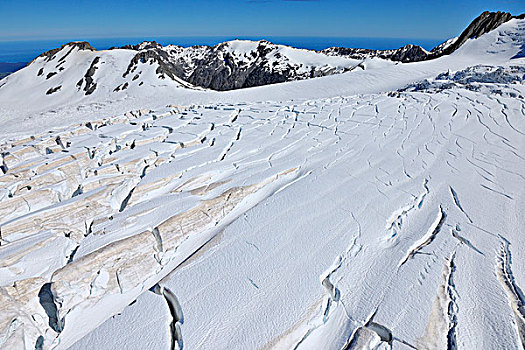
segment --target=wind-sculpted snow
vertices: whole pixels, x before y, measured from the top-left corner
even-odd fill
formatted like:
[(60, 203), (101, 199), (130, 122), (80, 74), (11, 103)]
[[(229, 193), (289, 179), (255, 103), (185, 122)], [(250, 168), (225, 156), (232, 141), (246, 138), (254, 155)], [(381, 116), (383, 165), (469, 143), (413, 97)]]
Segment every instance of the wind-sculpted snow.
[[(523, 348), (525, 264), (524, 238), (525, 216), (525, 108), (522, 58), (512, 58), (524, 42), (510, 29), (522, 30), (523, 23), (512, 19), (499, 31), (467, 43), (456, 55), (431, 62), (389, 67), (381, 88), (366, 86), (368, 93), (345, 93), (350, 78), (379, 76), (354, 72), (345, 77), (285, 85), (272, 94), (270, 87), (226, 95), (212, 95), (216, 102), (151, 107), (151, 101), (144, 99), (145, 108), (111, 115), (103, 105), (90, 105), (97, 117), (79, 123), (85, 110), (81, 108), (62, 125), (33, 132), (32, 119), (19, 119), (20, 136), (1, 136), (0, 150), (0, 349), (181, 349), (333, 349), (406, 348), (429, 349)], [(306, 98), (271, 102), (268, 95), (333, 82), (332, 98), (320, 98), (308, 88), (301, 92)], [(103, 67), (89, 58), (82, 67), (80, 89), (86, 93)], [(491, 53), (467, 67), (488, 44)], [(247, 94), (261, 94), (259, 100), (240, 101)], [(433, 75), (424, 89), (414, 82)], [(39, 124), (51, 114), (33, 116)], [(210, 93), (190, 91), (187, 98)], [(456, 71), (442, 68), (456, 61)], [(90, 99), (100, 93), (98, 84)], [(229, 102), (216, 97), (228, 96)]]
[[(514, 248), (511, 273), (509, 248), (523, 245), (523, 228), (525, 100), (469, 89), (458, 83), (454, 88), (341, 97), (294, 103), (215, 104), (135, 111), (5, 142), (2, 147), (1, 238), (1, 343), (3, 348), (65, 348), (103, 324), (75, 346), (79, 348), (140, 348), (146, 346), (127, 332), (108, 335), (104, 331), (127, 321), (135, 334), (148, 334), (151, 324), (131, 321), (129, 313), (157, 321), (165, 335), (148, 341), (158, 347), (219, 348), (254, 348), (263, 347), (349, 349), (386, 344), (431, 348), (473, 348), (481, 344), (519, 346), (522, 332), (519, 286), (523, 284), (522, 251)], [(522, 95), (525, 90), (519, 79), (523, 66), (519, 62), (510, 68), (476, 67), (452, 74), (451, 82), (474, 77), (491, 89), (502, 86)], [(137, 298), (162, 303), (162, 296), (170, 307), (151, 315), (144, 301), (125, 307)], [(158, 296), (145, 292), (157, 284)]]

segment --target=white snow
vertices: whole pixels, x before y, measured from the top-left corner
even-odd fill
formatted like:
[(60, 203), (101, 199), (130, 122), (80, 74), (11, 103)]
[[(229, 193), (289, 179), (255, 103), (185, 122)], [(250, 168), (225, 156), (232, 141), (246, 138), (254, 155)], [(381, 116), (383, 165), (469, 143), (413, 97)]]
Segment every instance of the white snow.
[[(104, 89), (80, 100), (68, 95), (58, 98), (30, 96), (37, 66), (15, 73), (0, 91), (1, 164), (5, 174), (0, 176), (0, 303), (0, 347), (33, 349), (40, 342), (44, 349), (124, 349), (168, 348), (173, 337), (169, 327), (183, 331), (175, 346), (190, 349), (381, 349), (502, 348), (523, 349), (525, 264), (525, 236), (525, 115), (524, 58), (511, 59), (525, 42), (525, 21), (512, 20), (486, 35), (468, 42), (456, 53), (433, 61), (383, 66), (326, 77), (222, 93), (172, 86), (130, 87), (117, 102), (107, 102)], [(177, 296), (178, 302), (147, 291), (158, 284)], [(228, 43), (237, 53), (250, 51), (245, 42)], [(78, 51), (73, 62), (86, 68), (91, 63)], [(488, 74), (496, 71), (508, 81), (491, 81)], [(119, 57), (104, 53), (103, 59), (119, 64)], [(77, 76), (64, 78), (63, 85), (76, 84)], [(28, 91), (29, 100), (19, 95), (18, 84)]]

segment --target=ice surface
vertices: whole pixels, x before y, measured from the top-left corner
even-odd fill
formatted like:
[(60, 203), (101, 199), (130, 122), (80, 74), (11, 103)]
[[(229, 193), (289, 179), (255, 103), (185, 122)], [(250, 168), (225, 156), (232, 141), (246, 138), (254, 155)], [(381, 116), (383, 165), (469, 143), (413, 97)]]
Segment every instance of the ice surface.
[(224, 93), (158, 87), (157, 100), (145, 93), (110, 105), (96, 95), (57, 110), (45, 101), (28, 109), (7, 100), (9, 93), (0, 91), (1, 107), (11, 109), (0, 122), (10, 128), (1, 136), (0, 251), (0, 348), (88, 349), (183, 347), (189, 349), (330, 349), (409, 348), (428, 349), (523, 348), (524, 327), (525, 237), (525, 105), (523, 80), (524, 58), (513, 58), (524, 42), (525, 21), (512, 20), (497, 30), (469, 42), (453, 55), (428, 62), (395, 65), (318, 79)]

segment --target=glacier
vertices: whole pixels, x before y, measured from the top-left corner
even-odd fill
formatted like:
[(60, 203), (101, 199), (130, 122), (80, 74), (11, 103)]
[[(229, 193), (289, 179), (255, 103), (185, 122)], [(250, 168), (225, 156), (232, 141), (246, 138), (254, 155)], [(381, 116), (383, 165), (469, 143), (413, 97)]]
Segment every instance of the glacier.
[[(525, 345), (525, 258), (523, 230), (525, 226), (525, 59), (520, 54), (525, 44), (525, 20), (513, 19), (478, 38), (469, 40), (453, 54), (424, 62), (385, 64), (318, 78), (224, 92), (185, 86), (183, 82), (157, 80), (154, 65), (144, 64), (145, 87), (132, 86), (108, 99), (108, 92), (122, 77), (98, 68), (92, 75), (100, 86), (88, 96), (70, 88), (57, 98), (44, 93), (56, 83), (46, 80), (36, 87), (31, 83), (44, 63), (39, 61), (0, 81), (1, 172), (0, 179), (0, 348), (12, 349), (143, 349), (147, 348), (226, 349), (523, 349)], [(74, 86), (92, 62), (93, 53), (73, 49), (63, 67), (82, 66), (77, 72), (65, 68), (61, 86)], [(124, 67), (133, 54), (102, 52), (102, 59)]]

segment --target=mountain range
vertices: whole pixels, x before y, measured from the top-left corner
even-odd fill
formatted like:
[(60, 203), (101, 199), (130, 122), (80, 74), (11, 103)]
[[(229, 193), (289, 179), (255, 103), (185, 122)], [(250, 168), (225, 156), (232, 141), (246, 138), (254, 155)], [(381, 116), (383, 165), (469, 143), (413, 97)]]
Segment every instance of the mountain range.
[[(469, 39), (476, 38), (513, 18), (523, 18), (524, 14), (516, 17), (504, 12), (484, 12), (471, 23), (458, 37), (450, 39), (428, 51), (419, 46), (409, 45), (393, 50), (377, 50), (334, 47), (319, 51), (314, 51), (273, 44), (264, 40), (258, 42), (237, 40), (222, 43), (215, 46), (194, 46), (186, 48), (174, 45), (163, 46), (153, 41), (101, 51), (96, 51), (88, 42), (72, 42), (44, 53), (33, 60), (27, 67), (0, 84), (0, 91), (14, 85), (25, 88), (30, 82), (40, 95), (82, 95), (90, 95), (103, 85), (104, 94), (122, 92), (131, 87), (161, 84), (166, 80), (187, 88), (203, 88), (221, 91), (251, 87), (344, 73), (356, 69), (370, 69), (387, 66), (399, 62), (407, 63), (433, 59), (454, 52)], [(10, 89), (16, 93), (16, 87)]]

